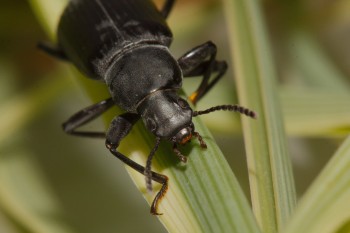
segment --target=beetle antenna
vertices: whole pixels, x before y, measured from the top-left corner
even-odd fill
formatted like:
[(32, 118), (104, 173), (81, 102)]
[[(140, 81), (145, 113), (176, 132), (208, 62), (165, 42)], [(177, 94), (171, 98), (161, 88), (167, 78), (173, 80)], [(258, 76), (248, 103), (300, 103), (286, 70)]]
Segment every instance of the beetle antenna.
[(207, 114), (212, 112), (221, 110), (228, 111), (238, 112), (245, 115), (255, 119), (256, 117), (257, 119), (257, 113), (247, 108), (237, 105), (220, 105), (218, 106), (212, 107), (208, 109), (200, 111), (194, 111), (193, 113), (193, 117), (195, 117), (199, 115)]
[(152, 191), (152, 176), (151, 165), (153, 157), (159, 146), (160, 142), (160, 138), (158, 137), (157, 136), (155, 145), (151, 151), (147, 159), (146, 166), (144, 172), (145, 179), (146, 183), (146, 188), (149, 193), (153, 192)]

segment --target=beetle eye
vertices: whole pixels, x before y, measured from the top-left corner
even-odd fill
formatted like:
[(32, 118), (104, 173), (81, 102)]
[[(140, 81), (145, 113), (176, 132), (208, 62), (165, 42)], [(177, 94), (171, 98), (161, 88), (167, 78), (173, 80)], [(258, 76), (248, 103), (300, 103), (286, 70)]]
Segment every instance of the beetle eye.
[(180, 98), (177, 100), (179, 106), (182, 108), (188, 108), (189, 107), (188, 103), (184, 100)]

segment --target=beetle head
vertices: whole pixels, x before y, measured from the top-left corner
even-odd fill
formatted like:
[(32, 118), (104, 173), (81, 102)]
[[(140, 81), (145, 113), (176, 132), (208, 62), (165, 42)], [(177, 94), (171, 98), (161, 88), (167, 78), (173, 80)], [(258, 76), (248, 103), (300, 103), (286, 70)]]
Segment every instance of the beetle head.
[(160, 90), (150, 94), (138, 107), (138, 111), (142, 117), (144, 123), (149, 130), (158, 137), (173, 141), (177, 143), (182, 144), (186, 143), (192, 137), (192, 133), (194, 129), (192, 122), (192, 110), (187, 102), (183, 99), (179, 97), (175, 91), (171, 90)]

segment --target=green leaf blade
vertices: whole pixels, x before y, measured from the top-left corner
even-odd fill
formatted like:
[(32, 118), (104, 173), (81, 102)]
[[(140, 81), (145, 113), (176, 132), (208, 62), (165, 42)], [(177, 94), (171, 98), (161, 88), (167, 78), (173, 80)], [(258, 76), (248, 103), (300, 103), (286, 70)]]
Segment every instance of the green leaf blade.
[(264, 232), (276, 232), (284, 226), (293, 210), (296, 200), (294, 181), (289, 157), (286, 146), (286, 142), (281, 112), (277, 98), (275, 85), (276, 75), (274, 71), (274, 66), (262, 16), (260, 15), (259, 2), (255, 1), (227, 0), (225, 9), (229, 24), (230, 35), (233, 42), (232, 52), (234, 60), (234, 64), (239, 97), (241, 104), (257, 111), (259, 116), (255, 122), (250, 119), (243, 119), (243, 126), (246, 146), (253, 210), (261, 227)]
[(348, 224), (350, 217), (350, 213), (349, 209), (350, 203), (350, 137), (348, 137), (337, 151), (333, 157), (310, 187), (301, 200), (292, 218), (284, 232), (288, 233), (297, 232), (307, 232), (311, 233), (322, 232), (326, 233), (331, 232), (337, 232)]

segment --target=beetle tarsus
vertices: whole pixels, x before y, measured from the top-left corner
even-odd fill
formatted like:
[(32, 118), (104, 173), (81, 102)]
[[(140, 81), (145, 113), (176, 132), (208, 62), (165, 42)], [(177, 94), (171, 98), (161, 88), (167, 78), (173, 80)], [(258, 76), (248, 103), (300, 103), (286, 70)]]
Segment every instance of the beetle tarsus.
[(156, 195), (151, 205), (150, 213), (153, 215), (161, 215), (164, 213), (158, 213), (158, 206), (160, 202), (166, 193), (168, 189), (168, 178), (167, 176), (156, 173), (154, 173), (159, 175), (162, 181), (162, 183), (161, 181), (162, 186), (160, 190)]

